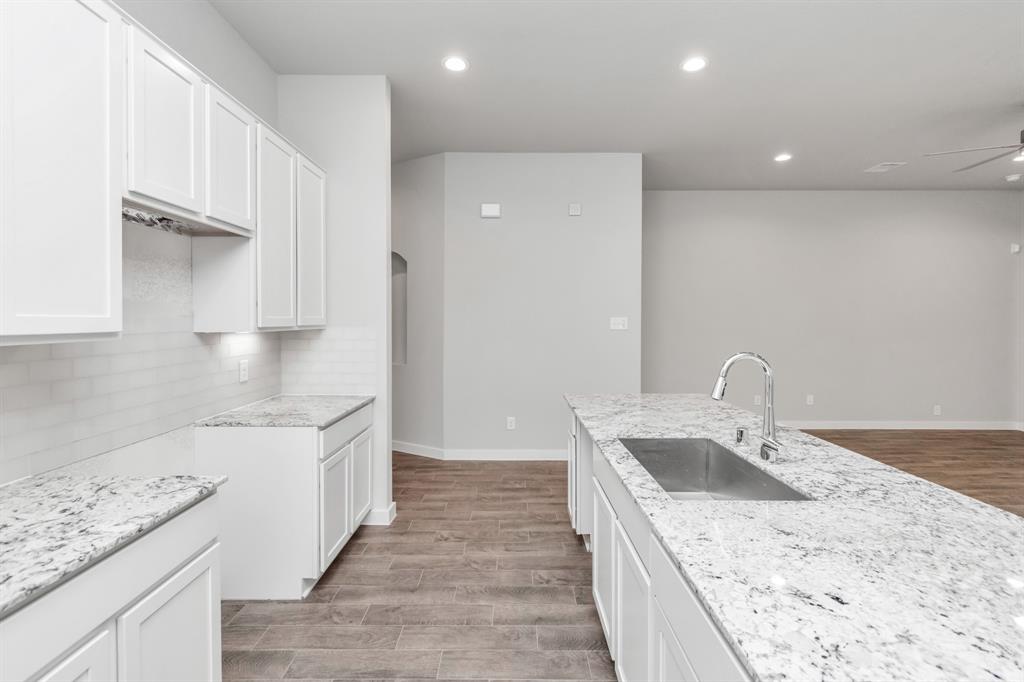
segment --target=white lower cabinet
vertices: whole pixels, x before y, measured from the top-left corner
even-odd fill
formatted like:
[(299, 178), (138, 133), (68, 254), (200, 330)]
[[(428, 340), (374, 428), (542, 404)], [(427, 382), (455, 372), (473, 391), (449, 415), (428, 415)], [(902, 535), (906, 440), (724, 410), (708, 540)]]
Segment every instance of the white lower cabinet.
[(352, 486), (350, 524), (350, 532), (355, 532), (359, 525), (369, 512), (372, 505), (372, 430), (368, 429), (353, 442), (352, 463)]
[(651, 668), (650, 675), (651, 682), (696, 682), (697, 678), (686, 657), (682, 647), (671, 628), (663, 612), (660, 604), (654, 599), (651, 604), (650, 637)]
[(649, 649), (648, 644), (651, 583), (649, 575), (632, 543), (620, 523), (616, 521), (615, 562), (615, 606), (614, 610), (616, 641), (615, 667), (620, 682), (644, 682), (649, 679)]
[(114, 624), (110, 623), (103, 626), (96, 635), (91, 638), (40, 678), (40, 682), (103, 682), (115, 679), (116, 673)]
[(325, 571), (341, 550), (352, 534), (351, 506), (352, 498), (352, 456), (353, 448), (351, 444), (339, 449), (320, 464), (319, 489), (320, 519), (320, 570)]
[(616, 519), (614, 511), (600, 485), (595, 481), (593, 487), (593, 529), (591, 537), (593, 574), (592, 579), (594, 601), (610, 652), (613, 659), (618, 651), (616, 644), (615, 592), (616, 536)]
[(214, 545), (165, 582), (117, 619), (118, 647), (118, 679), (127, 682), (171, 682), (183, 680), (209, 680), (220, 676), (220, 623), (218, 546)]
[(197, 473), (227, 475), (228, 481), (221, 489), (222, 590), (224, 599), (291, 600), (305, 598), (364, 520), (371, 507), (371, 453), (372, 405), (367, 405), (326, 428), (274, 426), (198, 426), (194, 429)]
[(592, 463), (594, 446), (592, 438), (573, 413), (570, 420), (567, 448), (568, 472), (568, 505), (571, 525), (576, 531), (578, 535), (587, 536), (592, 534), (592, 516), (593, 510), (591, 489), (593, 477)]
[(50, 682), (91, 681), (144, 681), (217, 682), (221, 681), (220, 592), (217, 493), (170, 519), (26, 605), (0, 619), (0, 680), (38, 680)]

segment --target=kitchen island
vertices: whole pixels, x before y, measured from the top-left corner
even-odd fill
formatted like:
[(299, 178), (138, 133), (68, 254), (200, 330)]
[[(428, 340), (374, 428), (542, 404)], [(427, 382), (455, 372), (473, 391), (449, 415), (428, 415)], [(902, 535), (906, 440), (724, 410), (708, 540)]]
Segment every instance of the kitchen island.
[[(780, 428), (781, 454), (776, 464), (765, 464), (757, 457), (758, 437), (738, 446), (734, 441), (737, 426), (759, 434), (761, 417), (700, 395), (567, 395), (568, 404), (594, 441), (595, 470), (610, 471), (628, 494), (626, 515), (635, 513), (649, 524), (653, 557), (663, 550), (748, 675), (755, 680), (812, 679), (845, 680), (911, 679), (916, 680), (1024, 680), (1024, 519), (790, 428)], [(622, 444), (618, 438), (688, 438), (713, 438), (808, 497), (810, 501), (679, 501), (671, 498)], [(633, 541), (643, 557), (642, 541)]]

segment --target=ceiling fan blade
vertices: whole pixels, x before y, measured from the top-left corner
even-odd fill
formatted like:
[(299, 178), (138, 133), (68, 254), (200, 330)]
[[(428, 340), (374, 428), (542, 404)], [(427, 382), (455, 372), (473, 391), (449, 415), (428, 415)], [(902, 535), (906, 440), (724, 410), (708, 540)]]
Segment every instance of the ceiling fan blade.
[(1003, 153), (987, 159), (962, 168), (957, 169), (953, 172), (959, 172), (966, 171), (999, 159), (1008, 156), (1015, 154), (1024, 149), (1024, 145), (1021, 145), (1008, 152)]
[(1022, 145), (1018, 144), (1016, 145), (1010, 145), (974, 148), (946, 151), (924, 154), (928, 157), (962, 153), (992, 150), (1003, 149), (1019, 149)]

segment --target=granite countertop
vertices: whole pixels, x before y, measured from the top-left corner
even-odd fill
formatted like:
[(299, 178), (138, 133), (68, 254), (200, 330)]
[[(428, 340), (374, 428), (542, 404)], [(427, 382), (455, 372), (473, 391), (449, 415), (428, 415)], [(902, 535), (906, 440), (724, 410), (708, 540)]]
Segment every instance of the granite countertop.
[(278, 395), (231, 410), (197, 421), (195, 425), (201, 427), (316, 427), (322, 430), (375, 400), (373, 395)]
[(22, 479), (0, 487), (0, 618), (21, 607), (213, 493), (226, 479), (222, 477), (187, 476), (136, 477), (120, 476), (78, 476), (54, 472)]
[[(761, 417), (701, 395), (636, 394), (596, 396), (568, 395), (566, 399), (652, 526), (653, 530), (755, 680), (1024, 680), (1024, 519), (793, 429), (780, 427), (778, 440), (784, 445), (777, 464), (765, 464), (757, 457)], [(620, 437), (711, 437), (813, 499), (809, 501), (675, 501), (670, 497), (618, 441)], [(746, 426), (752, 435), (749, 444), (733, 445), (735, 427)]]

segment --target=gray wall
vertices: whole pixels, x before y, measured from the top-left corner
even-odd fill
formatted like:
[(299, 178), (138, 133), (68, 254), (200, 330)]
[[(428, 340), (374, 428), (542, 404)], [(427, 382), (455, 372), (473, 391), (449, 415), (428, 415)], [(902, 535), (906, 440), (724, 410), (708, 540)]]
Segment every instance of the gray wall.
[(256, 113), (270, 123), (277, 125), (277, 75), (266, 62), (218, 12), (207, 0), (115, 0), (120, 7)]
[[(778, 371), (777, 404), (779, 419), (800, 422), (926, 422), (997, 426), (1021, 420), (1022, 286), (1022, 255), (1010, 255), (1010, 243), (1022, 241), (1022, 196), (1021, 192), (888, 191), (772, 191), (644, 192), (644, 269), (643, 390), (650, 392), (707, 392), (723, 359), (738, 349), (764, 353)], [(737, 366), (727, 397), (741, 407), (754, 410), (753, 396), (762, 390), (758, 369)], [(804, 402), (808, 392), (816, 396), (813, 407)], [(942, 416), (933, 415), (933, 404), (942, 405)]]
[(392, 249), (407, 259), (407, 363), (393, 366), (394, 408), (394, 440), (436, 448), (443, 448), (443, 363), (445, 207), (445, 156), (440, 154), (394, 164), (392, 177), (393, 207)]
[[(501, 450), (564, 449), (566, 421), (563, 394), (567, 392), (634, 392), (640, 389), (641, 241), (642, 217), (641, 158), (640, 154), (492, 154), (446, 153), (444, 361), (444, 437), (446, 450), (495, 449)], [(480, 219), (481, 202), (501, 202), (502, 219)], [(627, 331), (609, 331), (609, 316), (628, 316), (632, 327)], [(568, 203), (582, 203), (583, 216), (568, 217)], [(517, 416), (518, 429), (506, 430), (505, 417)]]

